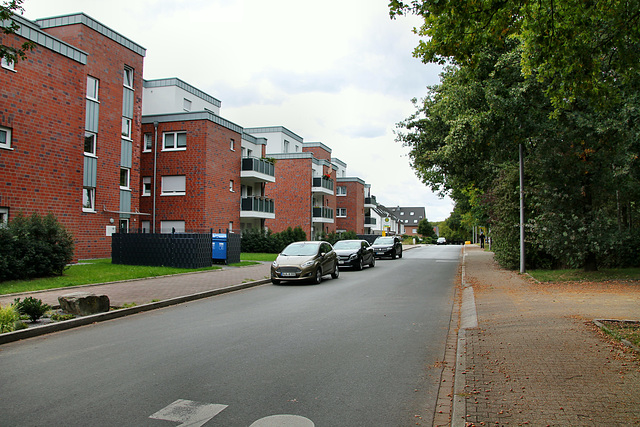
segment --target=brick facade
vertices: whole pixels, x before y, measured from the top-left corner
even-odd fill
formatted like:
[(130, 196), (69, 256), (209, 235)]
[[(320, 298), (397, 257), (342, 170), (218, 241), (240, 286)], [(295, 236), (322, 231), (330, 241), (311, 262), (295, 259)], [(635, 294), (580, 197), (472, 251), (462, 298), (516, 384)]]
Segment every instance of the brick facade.
[[(69, 46), (54, 40), (51, 49), (37, 43), (34, 50), (27, 53), (27, 60), (15, 63), (15, 71), (0, 69), (0, 126), (10, 128), (12, 133), (11, 150), (0, 149), (0, 163), (3, 169), (4, 182), (0, 188), (0, 207), (9, 208), (9, 219), (21, 212), (28, 215), (34, 212), (45, 214), (51, 212), (75, 236), (75, 259), (109, 257), (111, 252), (111, 240), (107, 233), (111, 218), (119, 219), (120, 189), (121, 138), (123, 105), (123, 72), (125, 65), (134, 69), (134, 87), (133, 140), (138, 142), (142, 99), (141, 95), (143, 64), (143, 54), (136, 53), (84, 24), (46, 27), (40, 30), (33, 26), (32, 32), (49, 35), (66, 42)], [(96, 154), (95, 212), (84, 212), (82, 206), (84, 147), (87, 75), (91, 75), (100, 81), (99, 92), (99, 129), (97, 133)], [(139, 164), (138, 149), (133, 148), (130, 182), (137, 182)], [(16, 46), (25, 41), (19, 34), (1, 37), (1, 43)], [(86, 63), (69, 57), (74, 47), (86, 54)], [(131, 211), (137, 209), (137, 197), (131, 196)]]
[(338, 230), (353, 231), (357, 234), (365, 234), (365, 211), (364, 207), (365, 197), (364, 189), (365, 185), (364, 181), (357, 178), (338, 178), (336, 186), (346, 187), (346, 195), (336, 195), (337, 209), (343, 208), (346, 209), (346, 217), (338, 217), (336, 213), (336, 226)]

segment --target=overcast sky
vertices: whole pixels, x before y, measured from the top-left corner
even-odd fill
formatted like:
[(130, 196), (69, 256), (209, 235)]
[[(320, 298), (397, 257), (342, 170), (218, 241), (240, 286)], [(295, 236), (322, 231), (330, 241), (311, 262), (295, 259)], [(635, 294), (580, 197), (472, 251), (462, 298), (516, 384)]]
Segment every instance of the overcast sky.
[(410, 30), (420, 24), (416, 17), (401, 17), (394, 21), (389, 19), (387, 0), (24, 0), (25, 17), (32, 20), (78, 12), (82, 12), (147, 49), (143, 73), (145, 79), (176, 77), (220, 100), (222, 104), (221, 116), (243, 127), (284, 126), (309, 142), (321, 142), (332, 149), (332, 156), (347, 163), (347, 175), (361, 178), (369, 185), (378, 202), (386, 206), (425, 206), (429, 221), (441, 221), (448, 217), (454, 206), (449, 199), (440, 199), (421, 183), (409, 165), (408, 150), (395, 140), (396, 124), (414, 112), (410, 99), (424, 97), (428, 86), (438, 83), (440, 68), (423, 64), (411, 54), (419, 39)]

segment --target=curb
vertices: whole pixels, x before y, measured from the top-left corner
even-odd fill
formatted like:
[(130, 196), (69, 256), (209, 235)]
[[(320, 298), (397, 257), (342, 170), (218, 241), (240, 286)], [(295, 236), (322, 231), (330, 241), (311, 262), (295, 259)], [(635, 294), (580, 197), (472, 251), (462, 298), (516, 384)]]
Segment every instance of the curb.
[(48, 324), (31, 328), (0, 334), (0, 345), (24, 339), (61, 331), (100, 322), (161, 308), (231, 292), (270, 283), (270, 279), (263, 279), (255, 281), (239, 284), (226, 287), (168, 299), (132, 307), (115, 310)]
[(466, 427), (466, 399), (465, 394), (466, 379), (464, 374), (466, 373), (466, 330), (478, 328), (477, 314), (473, 289), (465, 280), (465, 263), (466, 255), (465, 246), (463, 246), (462, 269), (461, 278), (462, 294), (462, 298), (460, 310), (460, 326), (458, 331), (458, 335), (456, 355), (456, 364), (454, 380), (453, 403), (451, 422), (451, 427)]

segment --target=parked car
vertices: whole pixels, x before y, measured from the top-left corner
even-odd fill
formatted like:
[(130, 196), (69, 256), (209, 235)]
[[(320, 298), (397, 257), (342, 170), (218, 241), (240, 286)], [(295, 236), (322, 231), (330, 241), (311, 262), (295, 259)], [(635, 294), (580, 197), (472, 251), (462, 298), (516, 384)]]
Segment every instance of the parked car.
[(331, 274), (332, 278), (337, 279), (339, 275), (338, 257), (332, 246), (328, 242), (318, 241), (302, 241), (292, 243), (285, 248), (277, 257), (271, 267), (271, 280), (273, 284), (278, 284), (282, 281), (302, 281), (309, 280), (319, 284), (322, 280), (322, 277), (327, 274)]
[(375, 257), (373, 247), (365, 240), (341, 240), (332, 245), (338, 257), (340, 267), (345, 266), (352, 267), (357, 270), (362, 270), (365, 264), (371, 267), (375, 267)]
[(445, 245), (446, 243), (446, 238), (444, 237), (439, 237), (437, 240), (436, 244), (439, 245)]
[(376, 258), (387, 257), (391, 257), (391, 259), (402, 258), (402, 243), (399, 237), (395, 236), (383, 236), (376, 238), (372, 245)]

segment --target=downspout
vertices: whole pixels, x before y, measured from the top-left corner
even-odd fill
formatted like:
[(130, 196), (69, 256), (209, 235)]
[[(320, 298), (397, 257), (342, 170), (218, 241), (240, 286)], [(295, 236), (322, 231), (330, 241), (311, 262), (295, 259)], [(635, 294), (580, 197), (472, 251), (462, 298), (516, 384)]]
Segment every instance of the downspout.
[(156, 204), (157, 182), (157, 146), (158, 126), (159, 124), (156, 120), (154, 123), (154, 149), (153, 182), (153, 196), (152, 219), (152, 228), (151, 232), (155, 234), (156, 228)]

